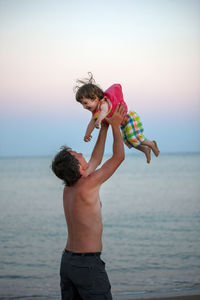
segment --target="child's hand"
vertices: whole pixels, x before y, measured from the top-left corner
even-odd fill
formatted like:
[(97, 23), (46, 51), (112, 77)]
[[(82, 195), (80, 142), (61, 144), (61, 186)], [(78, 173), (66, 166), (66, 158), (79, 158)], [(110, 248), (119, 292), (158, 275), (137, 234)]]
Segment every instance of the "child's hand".
[(100, 127), (101, 121), (98, 121), (98, 119), (95, 123), (95, 128), (99, 129)]
[(85, 135), (84, 140), (85, 142), (89, 142), (92, 138), (92, 136), (90, 134), (89, 136)]

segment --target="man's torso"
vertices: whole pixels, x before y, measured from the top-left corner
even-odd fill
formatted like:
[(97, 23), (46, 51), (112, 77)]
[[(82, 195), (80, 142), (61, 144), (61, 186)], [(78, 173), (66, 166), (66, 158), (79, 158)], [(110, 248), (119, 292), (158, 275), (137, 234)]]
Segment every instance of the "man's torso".
[(99, 189), (90, 189), (85, 183), (87, 179), (80, 179), (76, 184), (71, 187), (64, 188), (63, 199), (64, 210), (68, 229), (68, 238), (67, 242), (66, 249), (75, 252), (101, 252), (102, 248), (102, 225), (101, 206), (99, 196)]

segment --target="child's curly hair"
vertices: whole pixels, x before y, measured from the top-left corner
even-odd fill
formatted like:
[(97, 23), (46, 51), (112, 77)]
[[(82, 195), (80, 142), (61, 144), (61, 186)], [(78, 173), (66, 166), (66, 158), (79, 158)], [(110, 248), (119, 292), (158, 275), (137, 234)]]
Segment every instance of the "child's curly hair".
[[(95, 84), (94, 85), (95, 81), (91, 72), (88, 72), (89, 78), (87, 78), (80, 80), (75, 81), (79, 84), (74, 87), (74, 91), (76, 94), (76, 100), (79, 102), (81, 102), (83, 98), (88, 98), (94, 100), (97, 96), (99, 99), (99, 100), (103, 99), (104, 95), (104, 93), (102, 89)], [(81, 86), (79, 85), (82, 84)]]

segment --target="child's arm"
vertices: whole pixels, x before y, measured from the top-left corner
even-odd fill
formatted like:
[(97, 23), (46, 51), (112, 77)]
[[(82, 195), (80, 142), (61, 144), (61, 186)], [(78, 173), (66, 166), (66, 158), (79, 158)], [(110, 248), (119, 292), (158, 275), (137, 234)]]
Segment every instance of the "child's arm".
[(84, 137), (84, 141), (86, 142), (90, 141), (92, 137), (91, 134), (95, 127), (95, 119), (92, 118), (94, 117), (92, 117), (87, 127), (86, 132)]
[(108, 111), (108, 106), (107, 102), (103, 102), (101, 105), (101, 110), (97, 119), (95, 123), (95, 127), (98, 128), (99, 128), (102, 121), (107, 115)]

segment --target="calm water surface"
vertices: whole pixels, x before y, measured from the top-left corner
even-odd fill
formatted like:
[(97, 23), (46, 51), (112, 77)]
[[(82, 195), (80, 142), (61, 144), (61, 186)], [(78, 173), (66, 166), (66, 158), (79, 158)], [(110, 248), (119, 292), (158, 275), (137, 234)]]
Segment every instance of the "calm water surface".
[[(106, 261), (113, 292), (114, 299), (125, 299), (150, 298), (159, 296), (200, 294), (200, 187), (199, 183), (200, 175), (200, 154), (171, 154), (161, 156), (157, 159), (152, 159), (151, 165), (146, 164), (143, 156), (127, 156), (123, 164), (108, 182), (103, 185), (100, 192), (101, 196), (104, 227), (103, 243), (104, 247), (102, 258)], [(0, 159), (0, 229), (0, 297), (30, 299), (38, 295), (38, 299), (60, 299), (59, 282), (59, 267), (61, 254), (66, 242), (67, 233), (62, 205), (62, 184), (51, 172), (50, 168), (51, 158), (12, 158), (8, 159)]]

